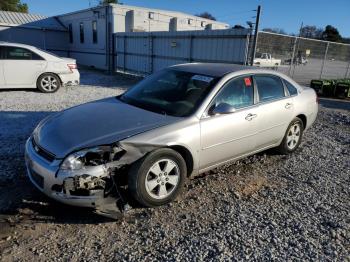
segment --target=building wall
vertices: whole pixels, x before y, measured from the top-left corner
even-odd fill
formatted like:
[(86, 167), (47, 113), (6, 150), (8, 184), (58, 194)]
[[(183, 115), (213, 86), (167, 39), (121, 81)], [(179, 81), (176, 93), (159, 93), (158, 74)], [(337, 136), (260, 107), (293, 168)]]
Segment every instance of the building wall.
[(0, 41), (12, 42), (26, 44), (35, 46), (49, 51), (55, 53), (60, 56), (68, 57), (68, 36), (67, 32), (61, 31), (50, 30), (46, 30), (31, 28), (20, 27), (6, 26), (0, 26)]
[[(106, 60), (106, 8), (96, 8), (66, 15), (60, 16), (59, 19), (68, 29), (71, 24), (72, 28), (72, 42), (70, 42), (69, 36), (67, 41), (68, 47), (70, 53), (70, 57), (77, 59), (78, 63), (84, 65), (93, 67), (101, 69), (106, 69), (108, 68)], [(97, 43), (93, 43), (93, 34), (92, 25), (93, 21), (97, 21)], [(84, 29), (84, 41), (85, 42), (81, 43), (80, 38), (80, 25), (82, 22)]]
[(214, 21), (178, 12), (173, 12), (169, 11), (127, 6), (121, 5), (111, 5), (113, 9), (113, 14), (119, 22), (115, 24), (115, 32), (138, 32), (161, 31), (174, 31), (197, 30), (206, 30), (208, 25), (213, 24), (216, 29), (227, 29), (228, 25), (224, 23)]
[[(70, 52), (70, 56), (76, 59), (81, 64), (101, 69), (106, 69), (111, 68), (112, 62), (112, 57), (107, 54), (112, 53), (113, 47), (113, 33), (122, 32), (174, 31), (195, 30), (203, 30), (209, 27), (207, 25), (214, 22), (216, 29), (224, 29), (229, 26), (226, 24), (212, 21), (181, 13), (122, 5), (113, 5), (93, 8), (59, 16), (59, 20), (68, 28), (72, 24), (73, 42), (68, 44), (68, 48)], [(92, 37), (92, 22), (97, 20), (98, 42), (93, 44)], [(84, 23), (84, 43), (80, 43), (80, 23)], [(106, 21), (109, 23), (107, 27)], [(107, 35), (107, 29), (109, 32)]]

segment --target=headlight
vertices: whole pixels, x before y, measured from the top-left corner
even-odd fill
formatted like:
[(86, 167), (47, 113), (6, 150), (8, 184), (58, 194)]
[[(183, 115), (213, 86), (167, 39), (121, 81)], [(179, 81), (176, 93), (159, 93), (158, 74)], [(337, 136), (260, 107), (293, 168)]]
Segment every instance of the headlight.
[(61, 165), (61, 167), (59, 168), (66, 170), (77, 170), (82, 169), (84, 165), (82, 159), (83, 156), (79, 154), (75, 153), (74, 153), (65, 158), (65, 159)]
[(86, 149), (73, 153), (67, 156), (61, 164), (60, 169), (65, 170), (79, 170), (89, 166), (96, 166), (101, 165), (107, 163), (116, 159), (116, 157), (120, 155), (124, 150), (118, 147), (106, 146), (102, 146), (93, 148)]

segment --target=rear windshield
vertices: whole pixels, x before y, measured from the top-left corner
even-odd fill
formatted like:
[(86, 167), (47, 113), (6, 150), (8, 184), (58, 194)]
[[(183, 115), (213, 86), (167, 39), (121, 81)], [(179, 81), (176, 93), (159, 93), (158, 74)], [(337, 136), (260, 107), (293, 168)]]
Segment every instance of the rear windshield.
[(44, 52), (57, 58), (61, 58), (59, 56), (53, 53), (46, 50), (44, 50), (40, 48), (35, 47), (37, 48), (35, 49), (39, 49), (37, 50)]

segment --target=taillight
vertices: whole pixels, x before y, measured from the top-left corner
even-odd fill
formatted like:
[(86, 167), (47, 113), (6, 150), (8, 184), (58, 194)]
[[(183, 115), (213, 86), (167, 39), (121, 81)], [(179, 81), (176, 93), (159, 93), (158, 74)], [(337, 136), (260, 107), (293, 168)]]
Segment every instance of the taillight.
[(77, 69), (77, 65), (75, 64), (67, 64), (68, 68), (72, 71), (73, 69)]

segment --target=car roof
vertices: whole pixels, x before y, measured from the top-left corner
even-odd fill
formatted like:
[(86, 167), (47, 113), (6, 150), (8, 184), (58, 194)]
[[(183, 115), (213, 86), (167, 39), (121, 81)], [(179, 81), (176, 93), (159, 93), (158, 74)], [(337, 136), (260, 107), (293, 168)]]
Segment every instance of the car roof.
[(254, 69), (258, 69), (257, 67), (241, 65), (236, 64), (214, 63), (190, 63), (186, 64), (183, 64), (172, 66), (169, 68), (181, 71), (189, 72), (193, 73), (206, 75), (214, 77), (222, 77), (226, 74), (244, 70)]
[(18, 43), (8, 42), (0, 41), (0, 46), (4, 46), (2, 45), (9, 46), (21, 47), (26, 48), (32, 48), (30, 49), (34, 48), (37, 49), (35, 48), (37, 47), (25, 44)]

